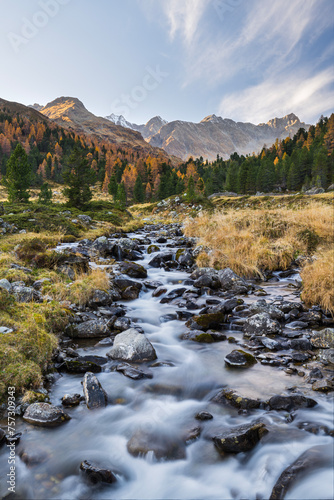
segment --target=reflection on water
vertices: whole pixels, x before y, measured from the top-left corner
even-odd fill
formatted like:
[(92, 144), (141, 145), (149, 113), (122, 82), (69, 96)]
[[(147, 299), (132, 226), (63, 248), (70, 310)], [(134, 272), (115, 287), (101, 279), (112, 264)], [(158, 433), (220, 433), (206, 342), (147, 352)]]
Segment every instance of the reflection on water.
[[(239, 415), (236, 410), (214, 404), (209, 401), (220, 388), (229, 387), (244, 395), (263, 399), (286, 391), (289, 386), (301, 386), (301, 378), (286, 375), (282, 370), (257, 364), (247, 370), (238, 371), (225, 368), (224, 356), (235, 347), (227, 342), (203, 344), (179, 340), (186, 328), (183, 322), (175, 320), (162, 322), (160, 318), (176, 311), (175, 305), (160, 303), (160, 298), (152, 298), (152, 290), (144, 288), (138, 300), (127, 303), (127, 316), (141, 326), (157, 351), (158, 361), (173, 365), (150, 367), (154, 378), (134, 381), (111, 369), (111, 362), (98, 377), (108, 396), (110, 404), (106, 408), (92, 412), (83, 404), (67, 411), (73, 418), (63, 426), (52, 429), (37, 428), (18, 421), (18, 430), (22, 430), (23, 436), (17, 451), (24, 448), (28, 453), (35, 452), (42, 457), (41, 463), (29, 468), (17, 458), (17, 489), (21, 499), (108, 499), (112, 498), (135, 499), (244, 499), (267, 499), (280, 473), (305, 451), (314, 446), (323, 445), (331, 446), (332, 438), (324, 435), (313, 435), (298, 428), (298, 423), (311, 421), (332, 427), (332, 404), (326, 395), (314, 395), (319, 404), (315, 408), (299, 410), (293, 422), (288, 422), (284, 413), (257, 411), (252, 415)], [(134, 458), (127, 452), (127, 442), (137, 430), (177, 441), (184, 432), (200, 424), (194, 417), (201, 410), (210, 411), (215, 418), (202, 424), (202, 436), (186, 447), (186, 458), (175, 461), (157, 461), (150, 452), (146, 457)], [(213, 447), (211, 436), (227, 428), (249, 422), (260, 416), (265, 419), (269, 429), (274, 429), (250, 453), (220, 457)], [(292, 499), (333, 498), (333, 474), (330, 465), (315, 472), (294, 485), (286, 497)], [(84, 483), (79, 473), (79, 465), (84, 460), (94, 461), (119, 472), (117, 485), (92, 488)], [(58, 405), (64, 393), (82, 393), (82, 375), (63, 374), (52, 388), (51, 402)], [(148, 280), (163, 282), (168, 291), (178, 288), (189, 276), (184, 272), (148, 268)], [(296, 277), (291, 277), (277, 283), (263, 284), (270, 298), (279, 294), (287, 300), (297, 300), (289, 286)], [(105, 356), (110, 347), (86, 340), (80, 343), (78, 353), (83, 354), (92, 353)], [(3, 497), (6, 492), (7, 451), (2, 449), (0, 455), (1, 484), (0, 493)], [(242, 333), (236, 329), (224, 333), (238, 340), (242, 340)], [(145, 267), (154, 254), (139, 262)], [(257, 300), (257, 296), (246, 297), (246, 302)], [(203, 296), (198, 303), (200, 308), (207, 297)]]

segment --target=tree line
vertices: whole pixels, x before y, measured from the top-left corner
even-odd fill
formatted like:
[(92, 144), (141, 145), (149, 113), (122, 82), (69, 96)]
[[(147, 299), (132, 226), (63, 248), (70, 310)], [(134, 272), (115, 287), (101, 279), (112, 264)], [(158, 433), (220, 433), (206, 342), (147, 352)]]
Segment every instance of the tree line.
[(275, 142), (270, 148), (264, 147), (259, 155), (244, 155), (232, 154), (228, 160), (223, 160), (218, 154), (216, 160), (212, 162), (190, 158), (176, 167), (162, 157), (154, 157), (144, 151), (140, 152), (130, 148), (125, 148), (94, 140), (88, 136), (79, 136), (56, 125), (33, 121), (26, 117), (14, 116), (4, 108), (0, 112), (0, 159), (2, 182), (7, 188), (10, 201), (27, 201), (29, 197), (28, 188), (41, 186), (40, 201), (47, 203), (51, 201), (52, 193), (48, 182), (54, 181), (65, 185), (64, 193), (72, 205), (81, 206), (89, 202), (92, 196), (90, 187), (99, 182), (103, 191), (111, 195), (120, 209), (132, 202), (140, 203), (162, 199), (187, 192), (189, 199), (223, 190), (243, 194), (253, 194), (261, 192), (306, 190), (314, 186), (326, 188), (334, 182), (334, 113), (328, 118), (321, 117), (318, 123), (307, 131), (301, 128), (294, 137)]

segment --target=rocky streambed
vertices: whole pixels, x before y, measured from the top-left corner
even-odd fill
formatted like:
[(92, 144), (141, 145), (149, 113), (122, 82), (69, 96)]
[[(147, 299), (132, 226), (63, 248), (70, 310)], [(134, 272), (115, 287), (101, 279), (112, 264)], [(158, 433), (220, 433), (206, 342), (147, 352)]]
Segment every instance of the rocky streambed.
[[(265, 282), (246, 281), (230, 270), (198, 269), (195, 265), (194, 241), (183, 236), (179, 224), (167, 226), (150, 226), (126, 236), (119, 234), (57, 247), (65, 256), (62, 271), (73, 277), (74, 269), (100, 266), (110, 273), (110, 290), (96, 290), (88, 307), (80, 307), (66, 303), (72, 314), (54, 358), (54, 371), (47, 376), (45, 387), (46, 402), (18, 406), (16, 429), (21, 434), (11, 438), (6, 434), (5, 419), (1, 421), (0, 442), (1, 497), (7, 496), (8, 443), (16, 439), (16, 498), (29, 499), (150, 498), (221, 499), (264, 498), (333, 498), (333, 400), (334, 332), (332, 319), (317, 307), (307, 310), (299, 300), (298, 265), (288, 271), (269, 274)], [(15, 284), (13, 292), (20, 295), (29, 293)]]

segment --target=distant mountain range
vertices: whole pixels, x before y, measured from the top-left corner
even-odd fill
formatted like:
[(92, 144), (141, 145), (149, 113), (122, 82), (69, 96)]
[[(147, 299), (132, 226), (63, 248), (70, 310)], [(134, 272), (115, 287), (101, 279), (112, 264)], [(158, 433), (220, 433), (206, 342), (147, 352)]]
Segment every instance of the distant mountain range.
[(300, 121), (296, 115), (292, 113), (282, 118), (275, 118), (267, 122), (256, 125), (250, 123), (236, 122), (230, 119), (224, 119), (213, 114), (206, 117), (200, 122), (196, 123), (176, 120), (168, 123), (159, 116), (154, 117), (144, 125), (139, 125), (128, 122), (122, 115), (112, 115), (105, 117), (114, 123), (140, 132), (145, 140), (153, 146), (162, 148), (170, 154), (186, 160), (191, 156), (195, 158), (200, 157), (210, 160), (215, 160), (218, 154), (225, 159), (229, 158), (232, 153), (237, 152), (244, 155), (259, 152), (264, 145), (270, 146), (277, 139), (284, 139), (288, 136), (292, 137), (301, 127), (307, 129), (311, 126)]
[(281, 118), (275, 118), (267, 122), (256, 125), (251, 123), (236, 122), (230, 119), (220, 117), (213, 114), (206, 117), (198, 123), (177, 120), (168, 122), (159, 116), (154, 117), (145, 124), (140, 125), (129, 122), (121, 115), (112, 114), (104, 118), (95, 116), (87, 110), (81, 101), (76, 98), (68, 97), (60, 97), (49, 103), (44, 107), (38, 104), (31, 105), (31, 107), (63, 126), (75, 130), (80, 133), (93, 135), (103, 140), (107, 140), (127, 146), (143, 148), (148, 150), (150, 146), (164, 150), (170, 156), (186, 160), (191, 156), (195, 158), (202, 157), (210, 161), (215, 160), (218, 154), (226, 160), (235, 152), (245, 155), (259, 152), (265, 146), (271, 146), (277, 139), (282, 140), (289, 136), (293, 137), (300, 127), (307, 129), (311, 126), (301, 121), (295, 114), (291, 113)]

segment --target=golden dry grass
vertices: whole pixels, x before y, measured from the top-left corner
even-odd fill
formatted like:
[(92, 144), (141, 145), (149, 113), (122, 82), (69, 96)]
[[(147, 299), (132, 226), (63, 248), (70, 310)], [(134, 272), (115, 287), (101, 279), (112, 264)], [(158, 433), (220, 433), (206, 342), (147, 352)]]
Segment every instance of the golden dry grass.
[(322, 246), (333, 243), (333, 206), (315, 204), (299, 210), (290, 210), (286, 208), (272, 210), (266, 209), (217, 212), (212, 215), (205, 214), (195, 219), (191, 219), (186, 222), (185, 229), (186, 235), (199, 237), (199, 244), (211, 248), (210, 254), (200, 253), (198, 260), (198, 265), (209, 265), (215, 267), (230, 267), (236, 272), (245, 276), (260, 275), (262, 271), (269, 270), (286, 269), (297, 255), (313, 253), (318, 244)]
[(311, 305), (315, 303), (320, 304), (322, 308), (334, 316), (334, 249), (330, 248), (317, 254), (315, 259), (312, 263), (308, 263), (302, 268), (301, 276), (303, 283), (302, 299), (307, 305)]
[(46, 284), (43, 291), (50, 295), (57, 301), (67, 300), (78, 305), (87, 305), (92, 298), (95, 290), (100, 290), (107, 291), (109, 288), (109, 279), (107, 273), (101, 269), (94, 269), (85, 275), (85, 273), (77, 274), (75, 279), (70, 285), (63, 282), (59, 282), (51, 285)]

